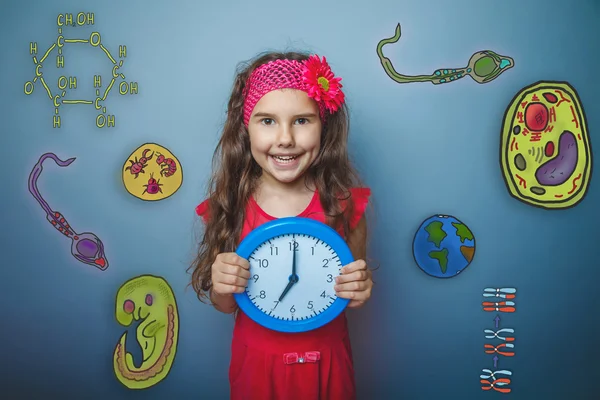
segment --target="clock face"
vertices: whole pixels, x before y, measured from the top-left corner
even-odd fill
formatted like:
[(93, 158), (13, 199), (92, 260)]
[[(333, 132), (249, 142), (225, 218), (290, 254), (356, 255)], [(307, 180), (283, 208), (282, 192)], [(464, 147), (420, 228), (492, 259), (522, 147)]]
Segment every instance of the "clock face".
[[(279, 320), (286, 321), (296, 321), (307, 320), (318, 316), (330, 308), (337, 298), (334, 288), (336, 275), (338, 276), (343, 265), (338, 255), (327, 243), (308, 234), (286, 233), (272, 238), (259, 245), (249, 256), (251, 278), (249, 280), (246, 292), (250, 301), (263, 313)], [(294, 259), (295, 253), (295, 282), (290, 284)]]

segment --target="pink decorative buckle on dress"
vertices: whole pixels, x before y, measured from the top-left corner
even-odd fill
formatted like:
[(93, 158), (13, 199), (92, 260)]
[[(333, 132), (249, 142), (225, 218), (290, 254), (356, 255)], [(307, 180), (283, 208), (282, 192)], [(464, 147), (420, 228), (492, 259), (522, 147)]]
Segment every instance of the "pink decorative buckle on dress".
[(320, 351), (310, 351), (303, 354), (302, 356), (295, 352), (293, 353), (284, 353), (283, 358), (285, 364), (304, 363), (313, 363), (317, 362), (320, 358)]

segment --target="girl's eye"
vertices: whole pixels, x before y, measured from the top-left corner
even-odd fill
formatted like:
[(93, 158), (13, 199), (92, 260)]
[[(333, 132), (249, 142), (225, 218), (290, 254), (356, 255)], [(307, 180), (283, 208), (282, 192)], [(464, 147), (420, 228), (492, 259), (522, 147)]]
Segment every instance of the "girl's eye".
[(272, 119), (268, 118), (263, 118), (261, 122), (266, 125), (270, 125), (273, 121)]
[(300, 123), (298, 124), (303, 124), (308, 123), (308, 120), (305, 118), (299, 118), (297, 121)]

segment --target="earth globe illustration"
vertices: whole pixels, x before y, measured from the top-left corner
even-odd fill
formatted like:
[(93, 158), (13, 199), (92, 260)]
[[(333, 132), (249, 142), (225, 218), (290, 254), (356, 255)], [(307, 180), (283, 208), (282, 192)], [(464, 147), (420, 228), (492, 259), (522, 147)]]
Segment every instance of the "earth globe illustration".
[(473, 259), (475, 252), (475, 238), (470, 229), (462, 222), (453, 216), (445, 215), (434, 215), (425, 220), (420, 226), (415, 235), (413, 243), (413, 256), (419, 268), (429, 275), (438, 278), (451, 278), (456, 276), (468, 267)]

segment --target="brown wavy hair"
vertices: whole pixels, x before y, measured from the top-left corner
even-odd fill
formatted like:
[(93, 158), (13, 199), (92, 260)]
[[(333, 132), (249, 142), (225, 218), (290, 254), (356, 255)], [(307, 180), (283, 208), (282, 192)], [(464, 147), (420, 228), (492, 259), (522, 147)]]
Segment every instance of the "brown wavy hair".
[[(219, 253), (236, 251), (245, 217), (244, 211), (250, 197), (257, 187), (262, 170), (252, 157), (248, 132), (243, 122), (243, 110), (244, 102), (243, 91), (248, 78), (254, 69), (263, 64), (278, 59), (305, 60), (310, 55), (298, 52), (269, 52), (261, 54), (252, 60), (239, 64), (236, 76), (227, 108), (227, 116), (220, 139), (212, 159), (212, 175), (209, 181), (207, 193), (208, 205), (208, 216), (196, 258), (188, 269), (192, 271), (191, 284), (201, 301), (205, 298), (210, 298), (207, 294), (212, 286), (211, 275), (211, 266)], [(328, 225), (334, 228), (342, 228), (346, 238), (349, 232), (349, 218), (352, 214), (354, 207), (349, 188), (361, 186), (361, 181), (349, 158), (347, 145), (349, 128), (348, 110), (345, 103), (333, 114), (328, 114), (322, 129), (320, 150), (315, 160), (306, 173), (307, 183), (311, 183), (317, 188)], [(342, 200), (346, 200), (346, 206), (342, 207)]]

